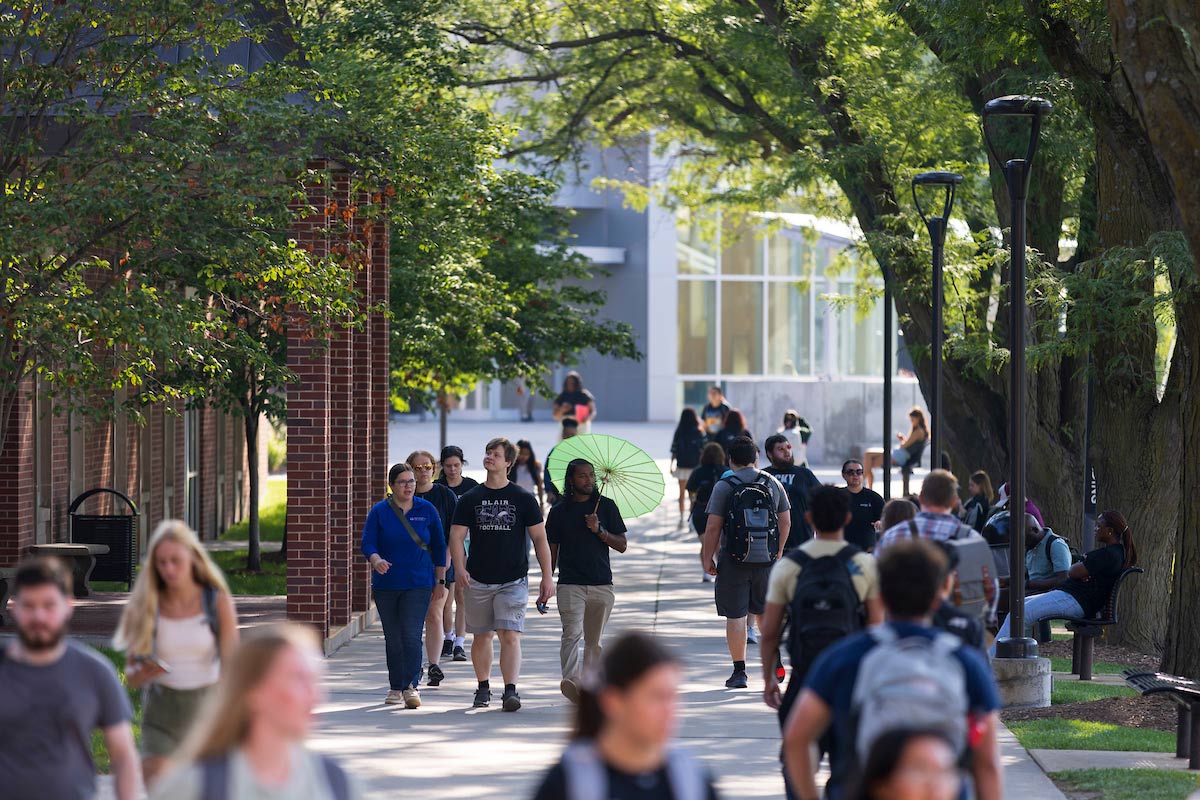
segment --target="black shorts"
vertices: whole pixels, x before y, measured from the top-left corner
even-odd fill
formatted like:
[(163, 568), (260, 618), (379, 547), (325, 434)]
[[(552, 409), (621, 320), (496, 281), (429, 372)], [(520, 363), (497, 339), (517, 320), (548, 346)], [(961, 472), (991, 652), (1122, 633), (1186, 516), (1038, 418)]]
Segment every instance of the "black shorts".
[(718, 572), (715, 583), (715, 600), (718, 615), (731, 619), (743, 618), (750, 614), (762, 614), (765, 609), (765, 604), (772, 563), (756, 564), (746, 564), (737, 562), (729, 558), (723, 558), (718, 564)]

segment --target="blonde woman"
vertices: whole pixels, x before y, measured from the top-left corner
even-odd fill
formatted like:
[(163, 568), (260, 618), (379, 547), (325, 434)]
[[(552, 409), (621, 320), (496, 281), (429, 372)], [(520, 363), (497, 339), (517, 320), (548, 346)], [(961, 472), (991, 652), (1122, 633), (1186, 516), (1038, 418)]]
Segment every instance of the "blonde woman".
[(222, 666), (238, 643), (238, 622), (234, 604), (223, 576), (191, 529), (181, 520), (165, 520), (155, 529), (136, 582), (114, 637), (114, 646), (126, 652), (126, 675), (130, 687), (144, 689), (142, 733), (142, 765), (145, 783), (151, 785), (182, 740), (208, 690), (218, 681)]
[(164, 777), (150, 796), (156, 800), (247, 799), (274, 797), (296, 800), (350, 800), (362, 796), (356, 784), (333, 760), (310, 752), (303, 746), (312, 726), (315, 707), (322, 697), (318, 683), (323, 665), (318, 637), (313, 629), (290, 622), (256, 629), (236, 648), (223, 674), (220, 685), (205, 704), (194, 727), (177, 755), (177, 769)]

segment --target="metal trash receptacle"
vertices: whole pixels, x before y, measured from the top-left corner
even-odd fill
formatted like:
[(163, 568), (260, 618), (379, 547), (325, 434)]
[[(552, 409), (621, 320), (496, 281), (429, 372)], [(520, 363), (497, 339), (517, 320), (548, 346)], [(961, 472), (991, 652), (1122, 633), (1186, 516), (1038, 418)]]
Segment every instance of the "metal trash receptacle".
[[(132, 500), (119, 490), (108, 488), (96, 488), (84, 492), (74, 499), (69, 508), (71, 543), (108, 545), (109, 553), (96, 556), (96, 562), (90, 580), (123, 582), (131, 589), (138, 555), (137, 536), (137, 525), (138, 511)], [(131, 514), (80, 514), (77, 509), (90, 497), (103, 493), (114, 494), (127, 505)]]

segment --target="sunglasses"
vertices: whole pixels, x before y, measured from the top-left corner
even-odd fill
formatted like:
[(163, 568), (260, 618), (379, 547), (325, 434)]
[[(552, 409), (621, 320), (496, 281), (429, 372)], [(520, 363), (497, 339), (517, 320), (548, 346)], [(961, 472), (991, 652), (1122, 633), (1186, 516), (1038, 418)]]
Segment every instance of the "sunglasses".
[(434, 465), (430, 463), (426, 463), (420, 464), (411, 465), (413, 469), (418, 470), (432, 470)]
[(864, 469), (858, 469), (856, 470), (844, 470), (843, 473), (845, 475), (864, 475)]

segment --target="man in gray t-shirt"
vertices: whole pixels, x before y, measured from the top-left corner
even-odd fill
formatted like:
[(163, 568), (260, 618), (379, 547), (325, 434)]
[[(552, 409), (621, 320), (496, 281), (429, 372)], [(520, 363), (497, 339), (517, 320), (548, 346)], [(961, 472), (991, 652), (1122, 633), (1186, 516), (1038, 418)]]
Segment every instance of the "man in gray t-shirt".
[(747, 624), (747, 617), (756, 617), (764, 612), (769, 576), (774, 561), (756, 563), (739, 562), (728, 556), (724, 533), (724, 526), (729, 503), (738, 484), (761, 482), (769, 492), (778, 520), (778, 548), (768, 556), (775, 560), (784, 552), (791, 527), (790, 503), (785, 490), (775, 477), (756, 468), (758, 447), (749, 437), (741, 437), (730, 444), (729, 453), (732, 475), (724, 476), (714, 487), (706, 511), (708, 515), (701, 558), (702, 566), (715, 577), (715, 600), (718, 615), (726, 617), (726, 636), (733, 665), (733, 673), (726, 683), (726, 688), (747, 688), (748, 682), (745, 665), (746, 643), (758, 643), (753, 623)]
[(14, 614), (19, 637), (0, 652), (0, 788), (0, 795), (15, 798), (54, 798), (58, 800), (86, 800), (96, 795), (96, 779), (90, 744), (93, 730), (103, 730), (119, 800), (131, 800), (141, 794), (140, 770), (130, 722), (132, 715), (129, 700), (112, 664), (96, 651), (65, 638), (71, 612), (69, 575), (56, 559), (37, 559), (20, 566), (14, 579)]

